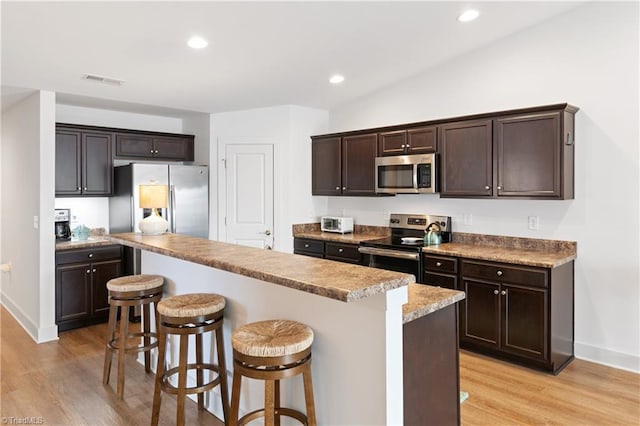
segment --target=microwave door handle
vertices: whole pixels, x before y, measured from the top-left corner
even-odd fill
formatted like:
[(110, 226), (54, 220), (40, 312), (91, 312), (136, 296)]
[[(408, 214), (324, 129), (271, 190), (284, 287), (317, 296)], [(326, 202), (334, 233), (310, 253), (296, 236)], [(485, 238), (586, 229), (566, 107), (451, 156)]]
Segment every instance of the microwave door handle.
[(413, 166), (413, 187), (414, 189), (418, 189), (418, 170), (419, 165), (418, 163), (414, 163)]

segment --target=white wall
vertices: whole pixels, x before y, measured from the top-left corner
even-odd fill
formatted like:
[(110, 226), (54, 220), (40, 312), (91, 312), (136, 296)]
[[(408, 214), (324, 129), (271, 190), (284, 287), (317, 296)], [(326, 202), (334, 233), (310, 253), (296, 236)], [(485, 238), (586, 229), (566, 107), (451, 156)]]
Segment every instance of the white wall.
[(315, 209), (310, 208), (316, 204), (322, 206), (326, 205), (326, 200), (314, 200), (311, 196), (311, 172), (310, 168), (311, 154), (310, 135), (327, 132), (328, 115), (326, 111), (294, 106), (278, 106), (273, 107), (215, 114), (211, 115), (212, 146), (210, 151), (212, 180), (211, 187), (211, 225), (210, 238), (217, 239), (222, 225), (219, 221), (220, 214), (217, 201), (220, 191), (218, 187), (219, 159), (225, 144), (272, 144), (274, 148), (274, 248), (280, 251), (293, 252), (292, 223), (315, 221)]
[(55, 135), (55, 93), (40, 90), (2, 113), (2, 206), (2, 262), (12, 262), (12, 271), (2, 276), (2, 303), (38, 343), (57, 338), (57, 328), (55, 324), (55, 284), (54, 261), (55, 239), (53, 230)]
[(76, 106), (62, 104), (58, 104), (56, 108), (56, 122), (98, 126), (148, 131), (154, 131), (172, 133), (183, 133), (183, 123), (181, 118), (160, 116), (102, 109)]
[[(575, 352), (578, 357), (640, 372), (640, 324), (638, 120), (639, 58), (638, 2), (588, 4), (405, 81), (330, 112), (330, 131), (341, 131), (522, 107), (567, 102), (580, 107), (576, 120), (576, 182), (575, 201), (447, 200), (431, 195), (397, 196), (393, 198), (372, 199), (329, 197), (327, 211), (354, 215), (357, 222), (383, 225), (389, 212), (421, 212), (452, 215), (454, 231), (571, 240), (578, 241), (578, 258), (575, 265)], [(540, 231), (528, 231), (526, 222), (529, 215), (540, 216)], [(463, 225), (461, 216), (472, 213), (472, 226)]]
[(187, 117), (182, 120), (183, 129), (182, 133), (191, 134), (195, 135), (194, 150), (194, 163), (201, 165), (209, 165), (210, 157), (211, 136), (210, 133), (210, 119), (209, 114), (201, 114)]
[(82, 224), (90, 228), (104, 228), (107, 233), (109, 232), (109, 197), (68, 197), (66, 198), (55, 198), (55, 208), (59, 209), (63, 208), (70, 209), (71, 217), (71, 229)]

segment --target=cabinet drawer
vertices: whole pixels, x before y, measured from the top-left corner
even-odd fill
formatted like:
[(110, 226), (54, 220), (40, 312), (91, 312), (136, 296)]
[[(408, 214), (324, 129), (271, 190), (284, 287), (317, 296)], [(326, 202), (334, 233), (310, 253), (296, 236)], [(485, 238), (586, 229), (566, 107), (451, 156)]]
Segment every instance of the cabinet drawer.
[(113, 245), (111, 246), (104, 246), (86, 249), (66, 250), (56, 252), (56, 265), (98, 261), (121, 258), (122, 248), (120, 245)]
[(356, 263), (360, 263), (360, 255), (357, 245), (347, 244), (331, 243), (327, 242), (325, 245), (325, 257), (328, 259), (332, 259), (343, 260)]
[(433, 273), (427, 272), (423, 272), (423, 283), (427, 285), (436, 286), (451, 289), (456, 289), (457, 285), (457, 275), (449, 275)]
[(442, 273), (457, 273), (458, 269), (458, 259), (454, 258), (439, 256), (428, 255), (424, 255), (424, 269), (430, 271)]
[(315, 253), (323, 255), (324, 251), (324, 242), (319, 240), (308, 239), (298, 238), (294, 238), (294, 249), (297, 253), (297, 251), (311, 253)]
[(504, 282), (529, 286), (544, 287), (548, 287), (548, 272), (544, 269), (494, 263), (475, 262), (462, 260), (462, 275), (465, 277), (472, 277), (484, 279), (496, 282)]

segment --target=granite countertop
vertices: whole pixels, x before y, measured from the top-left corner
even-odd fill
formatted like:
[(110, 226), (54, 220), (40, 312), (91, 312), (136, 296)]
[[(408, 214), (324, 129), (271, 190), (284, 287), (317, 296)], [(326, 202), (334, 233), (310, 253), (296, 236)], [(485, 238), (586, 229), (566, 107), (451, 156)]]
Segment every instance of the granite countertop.
[(374, 274), (368, 267), (256, 248), (169, 233), (157, 236), (144, 236), (138, 232), (108, 235), (112, 243), (121, 244), (231, 272), (314, 294), (346, 302), (362, 299), (413, 283), (416, 279), (413, 275), (377, 269)]
[(465, 292), (421, 284), (409, 284), (408, 291), (408, 302), (403, 307), (403, 324), (407, 323), (439, 310), (444, 308), (465, 298)]
[(541, 267), (550, 268), (558, 267), (577, 258), (576, 253), (571, 251), (547, 251), (531, 249), (513, 248), (509, 248), (494, 246), (458, 243), (447, 243), (436, 246), (428, 246), (423, 248), (423, 253), (441, 255), (461, 257), (473, 259), (502, 262), (507, 263)]
[(297, 238), (307, 238), (335, 242), (357, 244), (363, 241), (374, 240), (384, 237), (378, 234), (356, 233), (343, 234), (337, 233), (317, 231), (309, 231), (305, 232), (297, 232), (294, 236)]
[(55, 248), (57, 252), (58, 251), (77, 249), (89, 248), (103, 246), (111, 245), (116, 244), (107, 237), (103, 235), (104, 236), (98, 236), (90, 237), (86, 240), (73, 240), (68, 241), (56, 242)]

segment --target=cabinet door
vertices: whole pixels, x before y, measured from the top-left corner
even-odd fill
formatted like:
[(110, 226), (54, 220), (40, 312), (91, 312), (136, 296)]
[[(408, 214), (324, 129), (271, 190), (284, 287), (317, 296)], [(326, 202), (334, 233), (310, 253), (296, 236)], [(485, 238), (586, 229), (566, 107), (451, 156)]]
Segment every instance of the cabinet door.
[(96, 132), (87, 133), (83, 131), (82, 136), (82, 167), (83, 195), (111, 195), (112, 191), (113, 173), (111, 147), (112, 143), (112, 134), (108, 133)]
[(431, 126), (429, 127), (415, 128), (407, 130), (407, 145), (408, 153), (412, 154), (429, 153), (436, 152), (437, 148), (437, 126)]
[(89, 318), (91, 311), (91, 305), (90, 300), (91, 292), (90, 288), (91, 276), (91, 271), (90, 264), (77, 264), (65, 266), (60, 266), (56, 268), (56, 322), (78, 319)]
[(385, 132), (379, 134), (379, 154), (382, 156), (401, 155), (405, 153), (406, 149), (407, 141), (407, 130), (402, 130), (400, 131)]
[(460, 327), (461, 339), (483, 345), (497, 348), (499, 346), (500, 332), (500, 303), (499, 294), (500, 286), (497, 284), (464, 279), (463, 288), (466, 294), (462, 304), (460, 313), (461, 321)]
[(501, 342), (501, 349), (505, 351), (534, 358), (547, 359), (547, 329), (548, 307), (547, 300), (548, 290), (506, 285), (502, 285), (501, 292), (502, 315), (503, 319)]
[(167, 137), (154, 137), (153, 140), (154, 156), (157, 158), (189, 161), (193, 161), (193, 143), (188, 140), (189, 139), (174, 137), (175, 138)]
[(375, 195), (375, 158), (378, 152), (377, 133), (364, 135), (350, 136), (342, 138), (342, 195)]
[(56, 135), (55, 158), (55, 192), (56, 196), (74, 195), (80, 195), (82, 190), (81, 185), (81, 132), (72, 130), (60, 129), (56, 129)]
[(95, 317), (108, 317), (109, 307), (108, 291), (106, 285), (108, 281), (122, 275), (122, 261), (120, 259), (94, 263), (91, 265), (92, 271), (92, 315)]
[(439, 132), (440, 138), (439, 142), (441, 157), (441, 196), (459, 197), (470, 196), (492, 196), (492, 120), (478, 120), (445, 124), (440, 127)]
[(312, 195), (339, 195), (342, 193), (341, 188), (341, 140), (339, 137), (323, 138), (312, 140)]
[(154, 153), (153, 140), (152, 136), (131, 134), (116, 134), (116, 150), (115, 157), (129, 157), (152, 158)]
[(541, 114), (535, 114), (497, 119), (495, 126), (495, 136), (497, 155), (497, 178), (496, 187), (498, 196), (536, 197), (557, 198), (561, 196), (561, 157), (563, 148), (561, 134), (561, 112)]
[(361, 260), (361, 256), (358, 250), (358, 245), (354, 244), (345, 244), (341, 243), (325, 242), (325, 258), (327, 259), (350, 263), (360, 264)]

